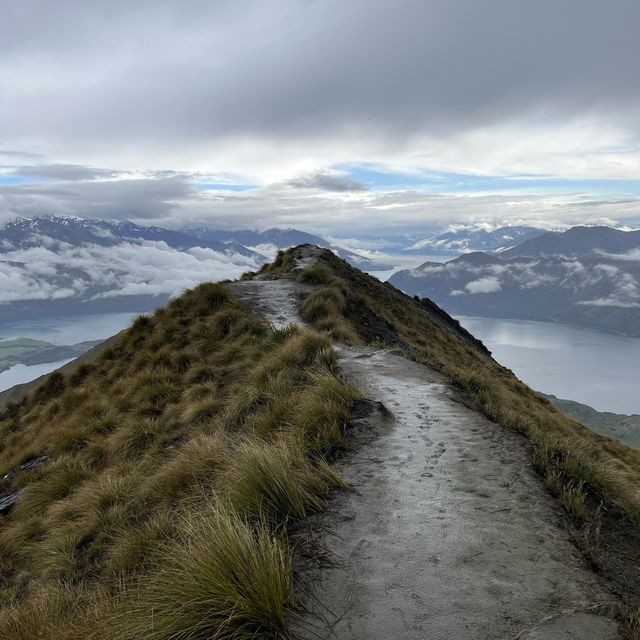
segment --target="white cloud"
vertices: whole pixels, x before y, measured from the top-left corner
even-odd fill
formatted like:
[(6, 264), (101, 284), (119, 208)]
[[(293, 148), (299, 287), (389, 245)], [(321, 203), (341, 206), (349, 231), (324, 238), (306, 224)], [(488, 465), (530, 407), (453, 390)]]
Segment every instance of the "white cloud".
[(640, 262), (640, 248), (639, 248), (628, 251), (630, 252), (620, 254), (615, 254), (601, 253), (602, 256), (615, 260), (635, 262)]
[(633, 302), (621, 300), (615, 297), (611, 296), (610, 297), (578, 302), (578, 304), (586, 306), (610, 307), (627, 308), (640, 308), (640, 302)]
[(4, 253), (0, 265), (0, 302), (33, 299), (50, 299), (79, 296), (99, 298), (123, 295), (160, 294), (175, 295), (204, 281), (236, 278), (244, 271), (255, 269), (258, 265), (253, 259), (239, 255), (228, 256), (210, 249), (197, 247), (186, 251), (175, 250), (163, 242), (146, 241), (138, 243), (125, 242), (109, 247), (88, 244), (76, 248), (62, 243), (56, 251), (43, 247), (36, 247)]
[(467, 283), (465, 287), (468, 292), (472, 294), (485, 293), (491, 293), (500, 291), (502, 287), (500, 280), (494, 276), (487, 276), (471, 282)]

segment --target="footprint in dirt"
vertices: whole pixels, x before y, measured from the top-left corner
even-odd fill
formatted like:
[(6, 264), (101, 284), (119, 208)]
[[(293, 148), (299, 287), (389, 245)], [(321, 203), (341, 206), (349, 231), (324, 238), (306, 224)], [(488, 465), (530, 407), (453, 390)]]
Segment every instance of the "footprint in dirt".
[(434, 460), (434, 462), (437, 462), (442, 455), (446, 452), (446, 446), (441, 441), (436, 447), (435, 451), (434, 451), (430, 457), (430, 459)]

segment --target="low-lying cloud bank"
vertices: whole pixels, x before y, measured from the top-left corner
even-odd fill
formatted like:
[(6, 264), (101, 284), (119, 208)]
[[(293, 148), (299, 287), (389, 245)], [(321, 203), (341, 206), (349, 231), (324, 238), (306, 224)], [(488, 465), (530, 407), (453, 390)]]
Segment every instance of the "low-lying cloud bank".
[(57, 243), (55, 250), (44, 246), (4, 251), (0, 256), (0, 304), (23, 300), (42, 300), (68, 298), (94, 299), (121, 296), (144, 295), (175, 295), (204, 281), (235, 278), (245, 271), (255, 269), (258, 265), (254, 259), (236, 254), (230, 256), (206, 248), (196, 247), (182, 251), (172, 248), (164, 242), (141, 241), (123, 243), (107, 247), (91, 244), (76, 247), (66, 243)]

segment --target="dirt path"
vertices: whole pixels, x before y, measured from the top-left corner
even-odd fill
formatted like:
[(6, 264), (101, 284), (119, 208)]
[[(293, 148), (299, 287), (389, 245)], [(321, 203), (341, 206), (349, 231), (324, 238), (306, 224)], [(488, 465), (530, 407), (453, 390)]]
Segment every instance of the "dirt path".
[[(617, 637), (617, 624), (588, 610), (611, 601), (611, 595), (604, 590), (560, 526), (561, 513), (531, 469), (527, 443), (521, 437), (493, 423), (455, 400), (455, 392), (441, 375), (392, 351), (336, 346), (342, 370), (373, 400), (382, 402), (393, 418), (373, 414), (359, 423), (352, 452), (338, 464), (351, 489), (340, 493), (321, 517), (322, 543), (334, 561), (317, 573), (312, 610), (299, 629), (302, 637), (347, 640), (415, 640), (561, 639), (602, 640)], [(279, 326), (298, 321), (295, 299), (301, 287), (293, 280), (243, 282), (231, 285), (236, 294)]]

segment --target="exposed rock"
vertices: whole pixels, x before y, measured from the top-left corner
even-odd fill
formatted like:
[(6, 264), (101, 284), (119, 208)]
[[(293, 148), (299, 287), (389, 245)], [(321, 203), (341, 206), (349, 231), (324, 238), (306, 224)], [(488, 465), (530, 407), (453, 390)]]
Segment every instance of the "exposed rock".
[(15, 468), (11, 470), (4, 476), (3, 480), (8, 480), (23, 472), (29, 471), (34, 469), (41, 465), (48, 460), (48, 455), (43, 455), (31, 459)]
[(13, 493), (6, 496), (0, 498), (0, 515), (6, 515), (16, 503), (23, 492), (23, 489)]

